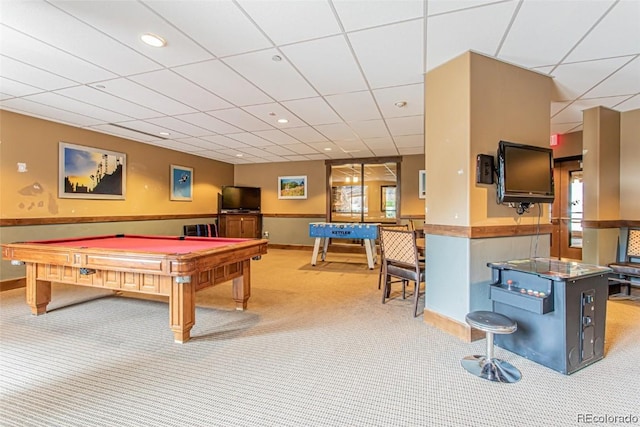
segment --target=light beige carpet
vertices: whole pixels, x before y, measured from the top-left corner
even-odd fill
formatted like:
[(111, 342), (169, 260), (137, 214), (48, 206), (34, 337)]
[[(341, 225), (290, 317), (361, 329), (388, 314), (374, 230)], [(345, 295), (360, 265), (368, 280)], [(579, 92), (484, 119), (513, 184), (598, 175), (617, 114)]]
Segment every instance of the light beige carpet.
[[(47, 315), (32, 317), (24, 300), (24, 288), (0, 293), (0, 426), (502, 426), (579, 426), (586, 417), (640, 416), (640, 300), (618, 300), (608, 302), (606, 358), (568, 377), (497, 347), (496, 354), (519, 368), (524, 378), (516, 384), (495, 384), (472, 376), (459, 365), (462, 356), (484, 353), (485, 340), (467, 344), (412, 317), (412, 299), (395, 298), (383, 306), (377, 286), (378, 271), (365, 269), (365, 255), (329, 254), (325, 265), (310, 267), (311, 252), (272, 249), (261, 261), (253, 262), (252, 294), (247, 312), (234, 311), (230, 283), (200, 292), (192, 341), (175, 345), (168, 324), (168, 305), (160, 298), (143, 299), (118, 296), (90, 288), (56, 285)], [(610, 422), (590, 425), (617, 425)]]

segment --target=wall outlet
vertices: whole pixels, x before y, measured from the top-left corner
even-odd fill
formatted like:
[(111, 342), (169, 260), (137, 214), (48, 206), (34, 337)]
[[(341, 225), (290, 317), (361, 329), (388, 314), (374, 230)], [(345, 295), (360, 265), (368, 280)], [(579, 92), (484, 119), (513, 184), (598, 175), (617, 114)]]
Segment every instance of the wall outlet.
[(263, 233), (263, 237), (268, 239), (269, 237), (269, 231), (264, 231)]

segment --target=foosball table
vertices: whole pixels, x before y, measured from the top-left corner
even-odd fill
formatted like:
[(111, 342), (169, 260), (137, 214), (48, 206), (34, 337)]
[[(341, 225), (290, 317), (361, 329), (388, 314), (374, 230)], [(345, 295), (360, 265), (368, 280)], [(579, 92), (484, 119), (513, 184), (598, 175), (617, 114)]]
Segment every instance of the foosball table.
[(378, 237), (379, 223), (335, 223), (318, 222), (309, 224), (309, 236), (315, 238), (314, 248), (311, 263), (315, 267), (319, 251), (322, 243), (321, 261), (325, 261), (326, 256), (330, 239), (362, 239), (365, 249), (367, 257), (367, 261), (369, 269), (373, 269), (377, 259), (377, 254), (375, 246), (375, 242)]

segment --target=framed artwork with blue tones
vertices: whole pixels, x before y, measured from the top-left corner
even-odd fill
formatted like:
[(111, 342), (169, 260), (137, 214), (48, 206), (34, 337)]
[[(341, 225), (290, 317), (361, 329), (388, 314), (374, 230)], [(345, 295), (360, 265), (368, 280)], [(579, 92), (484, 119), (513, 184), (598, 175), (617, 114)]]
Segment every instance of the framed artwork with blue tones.
[(171, 181), (170, 185), (171, 191), (170, 196), (170, 200), (181, 201), (192, 201), (193, 197), (193, 169), (189, 167), (175, 165), (171, 165)]

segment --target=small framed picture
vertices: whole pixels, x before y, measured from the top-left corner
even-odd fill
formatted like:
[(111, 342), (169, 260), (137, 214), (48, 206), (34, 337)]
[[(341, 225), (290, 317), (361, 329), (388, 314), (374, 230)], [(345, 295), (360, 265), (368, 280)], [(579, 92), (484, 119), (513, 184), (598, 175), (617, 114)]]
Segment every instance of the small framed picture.
[(307, 199), (307, 176), (284, 176), (282, 177), (278, 177), (278, 199)]
[(426, 170), (420, 170), (419, 173), (419, 198), (421, 199), (425, 199), (426, 197)]
[(171, 165), (170, 174), (170, 186), (171, 190), (170, 195), (170, 200), (181, 201), (192, 201), (193, 197), (193, 169), (189, 167), (175, 165)]

